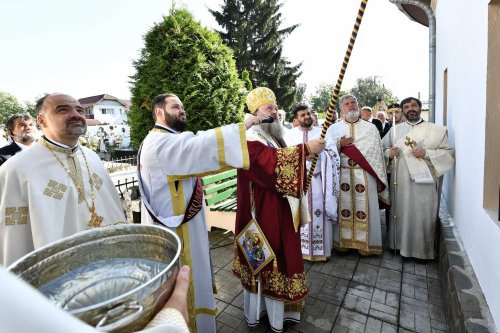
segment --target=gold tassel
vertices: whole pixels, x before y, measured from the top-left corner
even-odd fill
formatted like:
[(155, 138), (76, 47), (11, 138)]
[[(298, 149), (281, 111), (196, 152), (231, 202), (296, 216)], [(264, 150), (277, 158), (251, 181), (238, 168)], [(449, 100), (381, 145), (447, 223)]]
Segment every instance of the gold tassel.
[(273, 264), (273, 271), (274, 273), (278, 273), (278, 269), (277, 260), (275, 257)]
[(255, 277), (256, 276), (252, 275), (252, 293), (256, 293), (257, 292), (256, 289), (256, 282)]

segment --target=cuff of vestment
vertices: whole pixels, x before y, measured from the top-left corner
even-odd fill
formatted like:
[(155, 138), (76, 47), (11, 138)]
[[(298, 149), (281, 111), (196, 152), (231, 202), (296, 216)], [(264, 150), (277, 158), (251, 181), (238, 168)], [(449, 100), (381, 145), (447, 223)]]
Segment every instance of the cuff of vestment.
[(157, 313), (155, 317), (150, 321), (145, 329), (158, 326), (165, 324), (171, 324), (183, 329), (187, 332), (189, 332), (188, 327), (184, 318), (180, 311), (174, 308), (168, 307), (163, 309)]

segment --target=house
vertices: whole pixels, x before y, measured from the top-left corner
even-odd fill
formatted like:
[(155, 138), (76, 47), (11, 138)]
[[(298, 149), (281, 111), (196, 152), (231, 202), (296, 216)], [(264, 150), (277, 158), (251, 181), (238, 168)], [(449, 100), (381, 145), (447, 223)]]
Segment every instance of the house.
[[(464, 248), (456, 250), (455, 254), (464, 249), (477, 279), (478, 283), (469, 278), (464, 270), (451, 267), (447, 274), (448, 279), (456, 272), (462, 280), (461, 299), (465, 302), (461, 306), (475, 308), (466, 314), (469, 325), (480, 324), (489, 330), (469, 328), (468, 332), (491, 332), (500, 327), (500, 214), (499, 209), (500, 177), (500, 0), (390, 0), (411, 19), (428, 27), (430, 22), (420, 4), (425, 3), (435, 15), (436, 30), (435, 95), (435, 122), (447, 126), (450, 141), (455, 147), (455, 168), (445, 175), (442, 192)], [(470, 295), (481, 289), (495, 325), (488, 325), (488, 316), (482, 307), (479, 311), (474, 305), (481, 301)], [(411, 37), (406, 42), (411, 45)]]
[(127, 115), (130, 108), (130, 101), (119, 99), (113, 96), (106, 94), (92, 96), (79, 99), (80, 104), (84, 107), (86, 118), (98, 120), (100, 123), (105, 124), (117, 125), (126, 124), (128, 119)]

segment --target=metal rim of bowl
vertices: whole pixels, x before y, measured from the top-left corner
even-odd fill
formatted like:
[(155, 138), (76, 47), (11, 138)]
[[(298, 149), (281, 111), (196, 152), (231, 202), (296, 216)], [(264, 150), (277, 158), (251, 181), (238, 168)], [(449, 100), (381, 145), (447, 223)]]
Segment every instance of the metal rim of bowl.
[[(177, 250), (174, 257), (168, 265), (155, 276), (140, 286), (133, 289), (117, 297), (92, 305), (83, 308), (67, 311), (72, 314), (78, 314), (84, 312), (93, 310), (116, 302), (121, 299), (125, 299), (129, 296), (133, 294), (155, 282), (163, 276), (179, 259), (181, 251), (181, 241), (177, 234), (167, 228), (154, 225), (143, 225), (122, 224), (118, 225), (107, 226), (95, 229), (86, 230), (50, 243), (31, 252), (20, 258), (6, 268), (10, 271), (14, 269), (24, 261), (38, 253), (42, 252), (50, 248), (76, 238), (88, 236), (89, 234), (98, 233), (99, 229), (111, 227), (118, 230), (139, 229), (156, 229), (171, 235), (177, 241)], [(82, 242), (74, 245), (83, 244), (87, 242)], [(17, 275), (21, 274), (15, 273)]]

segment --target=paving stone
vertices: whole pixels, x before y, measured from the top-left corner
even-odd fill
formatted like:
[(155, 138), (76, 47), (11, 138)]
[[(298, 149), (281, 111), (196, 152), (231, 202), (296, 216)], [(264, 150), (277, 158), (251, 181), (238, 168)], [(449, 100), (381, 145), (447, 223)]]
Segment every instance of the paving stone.
[(420, 333), (432, 333), (431, 330), (430, 318), (424, 316), (418, 315), (420, 314), (415, 314), (415, 330)]
[(403, 274), (403, 283), (408, 283), (406, 284), (412, 285), (416, 287), (427, 288), (427, 280), (425, 276), (419, 276), (414, 274), (410, 274), (405, 272)]
[(366, 328), (366, 332), (369, 332), (378, 333), (382, 331), (382, 321), (373, 318), (369, 318), (367, 319)]
[(382, 328), (381, 333), (397, 333), (398, 329), (396, 325), (392, 325), (384, 322), (383, 324), (382, 322)]
[(225, 312), (222, 312), (217, 318), (217, 320), (225, 325), (235, 329), (239, 326), (242, 320), (232, 316)]
[(393, 292), (400, 294), (401, 292), (401, 272), (384, 268), (380, 268), (378, 274), (376, 285), (377, 288)]
[(332, 264), (333, 262), (332, 268), (328, 274), (341, 278), (348, 280), (352, 279), (353, 276), (355, 271), (358, 264), (356, 261), (340, 258), (332, 258)]
[(406, 329), (413, 331), (415, 330), (415, 317), (414, 313), (402, 310), (401, 310), (399, 314), (399, 326)]
[(379, 267), (367, 264), (362, 263), (360, 262), (357, 266), (357, 267), (352, 279), (357, 282), (373, 286), (375, 286), (377, 281), (378, 271)]

